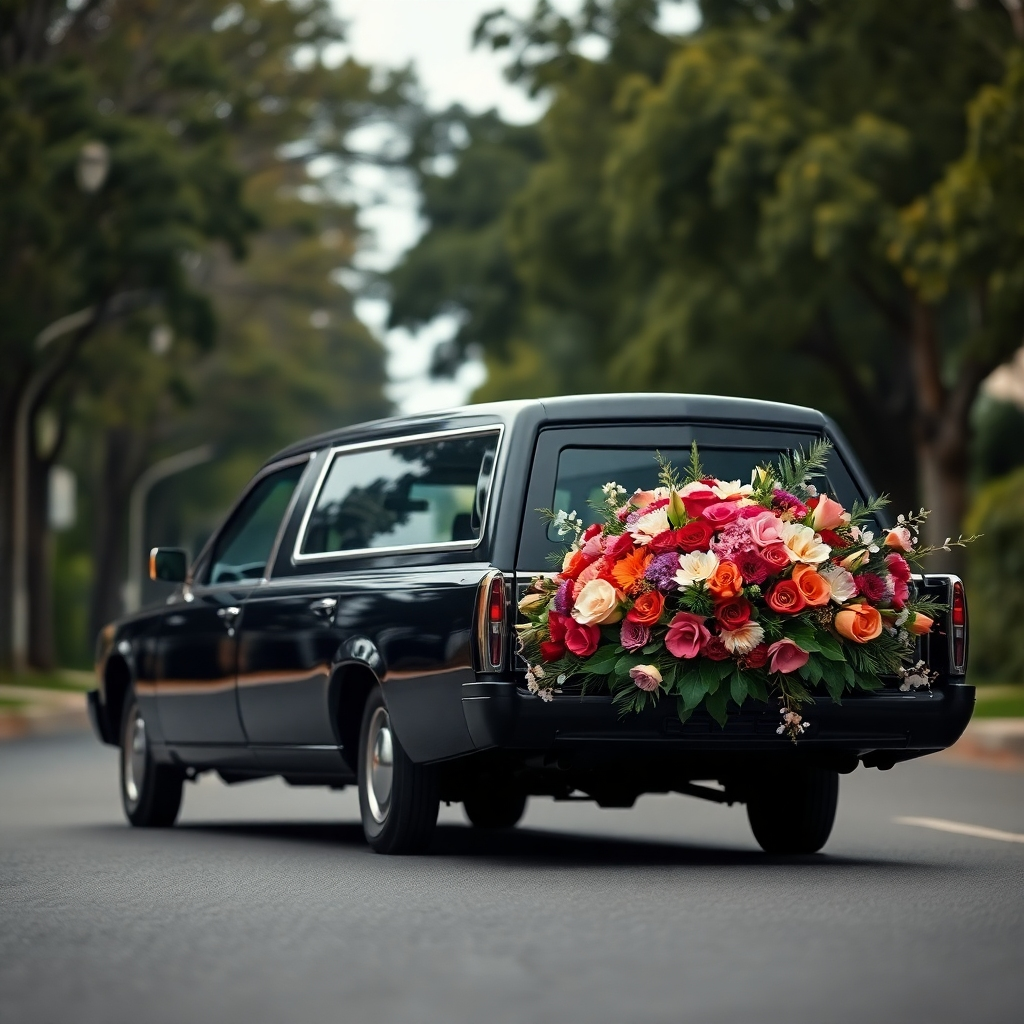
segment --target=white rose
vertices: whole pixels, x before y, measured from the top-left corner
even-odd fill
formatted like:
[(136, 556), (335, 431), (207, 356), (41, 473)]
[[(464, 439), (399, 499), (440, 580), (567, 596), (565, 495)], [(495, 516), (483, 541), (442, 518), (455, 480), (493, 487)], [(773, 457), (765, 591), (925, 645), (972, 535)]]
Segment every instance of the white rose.
[(606, 580), (598, 578), (587, 582), (578, 594), (571, 616), (582, 625), (598, 625), (617, 621), (623, 616), (619, 606), (619, 596), (615, 588)]
[(718, 556), (710, 552), (695, 552), (682, 555), (679, 558), (680, 569), (675, 573), (675, 581), (681, 589), (708, 579), (718, 566), (719, 562)]
[(785, 525), (781, 531), (781, 538), (783, 543), (789, 551), (791, 561), (811, 564), (819, 564), (828, 560), (831, 550), (829, 546), (823, 542), (811, 527), (790, 523)]
[(829, 586), (832, 600), (836, 603), (841, 605), (855, 597), (857, 590), (854, 578), (850, 572), (840, 566), (834, 565), (820, 571), (820, 575), (825, 579)]

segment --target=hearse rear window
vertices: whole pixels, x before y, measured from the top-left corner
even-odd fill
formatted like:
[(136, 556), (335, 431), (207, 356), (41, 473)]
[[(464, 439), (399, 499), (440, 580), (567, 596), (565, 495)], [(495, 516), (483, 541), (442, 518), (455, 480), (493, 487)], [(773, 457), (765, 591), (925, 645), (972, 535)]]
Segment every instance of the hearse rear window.
[(445, 545), (472, 546), (480, 539), (499, 435), (498, 431), (336, 452), (314, 503), (299, 549), (299, 558), (399, 548)]
[[(574, 512), (588, 525), (599, 520), (591, 505), (603, 502), (602, 486), (613, 481), (625, 488), (628, 494), (657, 485), (659, 469), (654, 448), (565, 448), (560, 452), (552, 509)], [(759, 464), (776, 462), (779, 456), (778, 448), (728, 448), (701, 446), (700, 455), (703, 468), (707, 474), (723, 480), (749, 483), (753, 469)], [(847, 508), (860, 496), (846, 469), (833, 451), (829, 464), (827, 489)], [(690, 449), (663, 448), (660, 453), (683, 472), (690, 460)], [(550, 541), (563, 541), (553, 524), (548, 527), (547, 536)]]

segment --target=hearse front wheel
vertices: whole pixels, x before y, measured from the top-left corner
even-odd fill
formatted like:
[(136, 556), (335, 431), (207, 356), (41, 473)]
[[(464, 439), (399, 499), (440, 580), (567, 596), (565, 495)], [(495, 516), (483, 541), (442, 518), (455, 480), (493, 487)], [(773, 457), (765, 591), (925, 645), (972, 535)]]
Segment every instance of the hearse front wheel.
[(174, 766), (158, 764), (153, 759), (145, 722), (133, 691), (129, 689), (126, 695), (121, 720), (121, 756), (120, 789), (124, 812), (131, 825), (139, 827), (168, 827), (173, 825), (178, 815), (182, 798), (183, 776)]
[(358, 770), (359, 798), (362, 821), (367, 842), (377, 853), (398, 854), (423, 852), (428, 846), (436, 824), (439, 804), (436, 770), (431, 766), (414, 764), (404, 751), (393, 731), (389, 713), (378, 686), (370, 694), (365, 705), (360, 733)]
[(839, 780), (838, 771), (802, 767), (781, 771), (767, 772), (749, 798), (747, 805), (748, 818), (755, 838), (765, 852), (771, 854), (809, 854), (818, 852), (827, 842), (833, 826), (837, 805)]

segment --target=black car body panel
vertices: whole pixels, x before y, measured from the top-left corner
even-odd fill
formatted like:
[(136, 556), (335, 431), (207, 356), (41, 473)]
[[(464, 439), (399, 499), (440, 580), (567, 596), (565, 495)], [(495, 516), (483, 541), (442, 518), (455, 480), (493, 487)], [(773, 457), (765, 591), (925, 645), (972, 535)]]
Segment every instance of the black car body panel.
[[(776, 453), (827, 435), (836, 447), (835, 486), (863, 498), (871, 487), (840, 431), (825, 416), (811, 409), (749, 400), (661, 394), (565, 398), (484, 405), (424, 416), (379, 421), (326, 434), (292, 446), (268, 461), (168, 602), (106, 628), (98, 644), (99, 691), (89, 702), (97, 732), (104, 742), (118, 743), (120, 710), (129, 684), (138, 695), (157, 758), (199, 770), (215, 767), (229, 780), (277, 773), (294, 782), (343, 784), (354, 779), (358, 718), (369, 687), (381, 685), (398, 739), (415, 762), (445, 762), (452, 779), (502, 757), (539, 773), (668, 758), (694, 779), (757, 755), (794, 756), (793, 745), (777, 734), (778, 709), (748, 704), (722, 729), (699, 713), (682, 726), (671, 702), (621, 721), (606, 697), (561, 696), (547, 704), (527, 694), (512, 642), (516, 595), (532, 573), (545, 570), (552, 543), (534, 510), (552, 503), (555, 467), (565, 450), (650, 447), (683, 451), (695, 439), (704, 450)], [(478, 483), (472, 513), (454, 517), (450, 540), (309, 554), (302, 549), (315, 504), (324, 500), (334, 459), (379, 451), (385, 460), (431, 438), (446, 442), (491, 437), (489, 485)], [(882, 766), (950, 746), (964, 729), (973, 709), (974, 689), (949, 669), (947, 625), (941, 620), (921, 650), (940, 677), (931, 690), (903, 693), (890, 684), (879, 693), (814, 703), (811, 729), (798, 745), (799, 756)], [(218, 551), (256, 492), (279, 479), (291, 493), (264, 562), (223, 566)], [(485, 665), (481, 652), (480, 583), (496, 570), (507, 580), (504, 646), (498, 666)], [(951, 577), (927, 577), (920, 583), (941, 598), (950, 594)], [(407, 519), (427, 505), (406, 486), (401, 498)]]

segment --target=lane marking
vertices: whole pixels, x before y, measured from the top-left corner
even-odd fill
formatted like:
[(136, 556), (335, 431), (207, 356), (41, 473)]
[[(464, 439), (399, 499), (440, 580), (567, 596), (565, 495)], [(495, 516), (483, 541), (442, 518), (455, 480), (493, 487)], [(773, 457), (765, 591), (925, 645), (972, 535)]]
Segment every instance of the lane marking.
[(1024, 835), (991, 828), (936, 818), (903, 816), (892, 819), (896, 823), (973, 837), (1013, 843), (1024, 843)]

